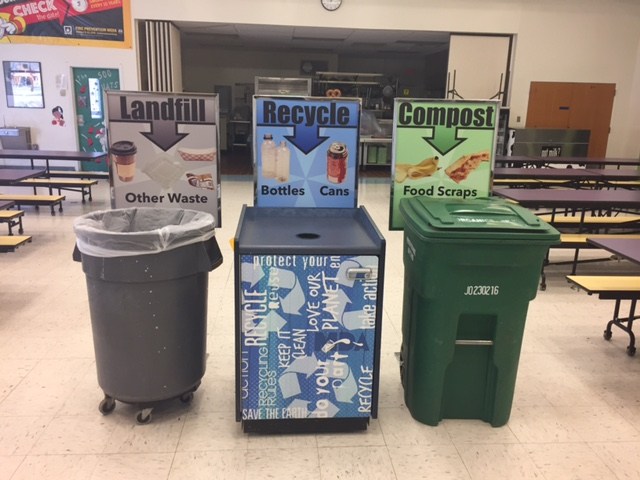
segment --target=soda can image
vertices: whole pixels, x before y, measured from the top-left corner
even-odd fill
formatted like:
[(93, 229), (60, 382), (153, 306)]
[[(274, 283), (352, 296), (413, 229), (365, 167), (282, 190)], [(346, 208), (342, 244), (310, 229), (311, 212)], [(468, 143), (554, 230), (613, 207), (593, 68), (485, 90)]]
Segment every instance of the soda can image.
[(343, 183), (346, 178), (348, 161), (348, 151), (346, 145), (340, 142), (333, 142), (330, 146), (327, 152), (327, 180), (332, 183), (337, 184)]

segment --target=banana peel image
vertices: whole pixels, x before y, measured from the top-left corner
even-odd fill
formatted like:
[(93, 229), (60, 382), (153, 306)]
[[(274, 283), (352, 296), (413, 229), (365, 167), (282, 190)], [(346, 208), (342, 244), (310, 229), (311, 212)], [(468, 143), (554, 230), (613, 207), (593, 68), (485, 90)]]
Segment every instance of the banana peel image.
[(417, 164), (398, 163), (396, 166), (395, 177), (395, 183), (402, 183), (407, 179), (414, 180), (432, 176), (438, 169), (439, 157), (436, 156), (430, 157)]

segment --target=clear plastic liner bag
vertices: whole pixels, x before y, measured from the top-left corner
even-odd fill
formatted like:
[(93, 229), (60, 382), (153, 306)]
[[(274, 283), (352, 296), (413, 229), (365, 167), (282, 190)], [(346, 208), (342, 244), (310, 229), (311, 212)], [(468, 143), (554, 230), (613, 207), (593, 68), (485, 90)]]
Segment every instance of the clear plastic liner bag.
[(150, 208), (132, 208), (96, 211), (76, 218), (73, 225), (78, 248), (82, 254), (105, 258), (141, 255), (159, 253), (199, 242), (205, 242), (215, 235), (215, 219), (211, 214), (195, 210)]

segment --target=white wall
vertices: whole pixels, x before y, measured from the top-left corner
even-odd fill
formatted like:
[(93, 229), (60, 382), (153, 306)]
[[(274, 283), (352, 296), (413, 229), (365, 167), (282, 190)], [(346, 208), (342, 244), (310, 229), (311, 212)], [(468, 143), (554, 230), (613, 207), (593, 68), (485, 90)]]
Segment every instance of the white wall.
[[(456, 94), (465, 99), (491, 99), (497, 97), (504, 88), (504, 83), (507, 77), (506, 73), (509, 56), (510, 37), (499, 36), (451, 35), (450, 40), (448, 75), (450, 79), (449, 89), (455, 88)], [(447, 98), (454, 98), (452, 95)]]
[[(38, 144), (40, 149), (67, 150), (78, 150), (72, 84), (73, 80), (71, 67), (80, 67), (116, 68), (120, 70), (121, 89), (134, 90), (138, 88), (136, 62), (133, 50), (78, 47), (65, 47), (40, 45), (0, 44), (0, 60), (24, 60), (41, 62), (45, 109), (6, 108), (5, 83), (0, 81), (0, 126), (30, 126), (32, 134), (32, 142)], [(52, 125), (53, 116), (50, 110), (57, 106), (61, 106), (64, 112), (65, 126)], [(62, 96), (56, 86), (56, 77), (60, 74), (65, 74), (69, 80), (66, 95)]]
[[(398, 0), (345, 0), (343, 6), (335, 12), (326, 12), (317, 0), (238, 0), (231, 2), (220, 0), (193, 0), (181, 3), (178, 9), (173, 2), (159, 2), (155, 0), (135, 0), (132, 4), (132, 18), (138, 19), (177, 20), (355, 28), (426, 30), (457, 32), (512, 33), (517, 35), (511, 99), (513, 126), (523, 126), (525, 117), (530, 81), (575, 81), (616, 83), (617, 87), (608, 152), (608, 156), (637, 156), (640, 149), (637, 114), (640, 83), (638, 79), (640, 35), (640, 2), (636, 0), (468, 0)], [(74, 66), (120, 67), (124, 89), (137, 89), (137, 64), (133, 50), (95, 49), (68, 47), (18, 45), (0, 45), (0, 57), (14, 57), (20, 60), (38, 60), (43, 62), (47, 115), (39, 115), (29, 112), (11, 112), (10, 123), (36, 122), (42, 136), (38, 141), (44, 148), (74, 148), (75, 142), (70, 135), (50, 135), (50, 109), (59, 101), (70, 102), (70, 97), (59, 99), (49, 97), (56, 73)], [(71, 106), (60, 103), (66, 111)], [(516, 117), (521, 117), (521, 124), (516, 124)]]
[(629, 134), (625, 140), (624, 151), (629, 151), (631, 156), (636, 156), (640, 157), (640, 141), (637, 140), (640, 138), (640, 41), (638, 44), (635, 67), (635, 71), (633, 77), (631, 90), (630, 103), (631, 108), (628, 111), (627, 118), (622, 120), (629, 126)]

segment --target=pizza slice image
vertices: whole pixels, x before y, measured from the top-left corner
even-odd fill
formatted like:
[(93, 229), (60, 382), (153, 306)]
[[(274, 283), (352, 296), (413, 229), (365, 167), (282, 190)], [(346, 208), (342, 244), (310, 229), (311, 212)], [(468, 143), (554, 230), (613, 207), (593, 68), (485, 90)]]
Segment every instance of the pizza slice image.
[(469, 175), (472, 172), (479, 167), (482, 162), (490, 162), (490, 155), (489, 151), (483, 151), (472, 154), (462, 156), (448, 167), (445, 170), (446, 175), (450, 177), (454, 182), (459, 183), (465, 180)]

